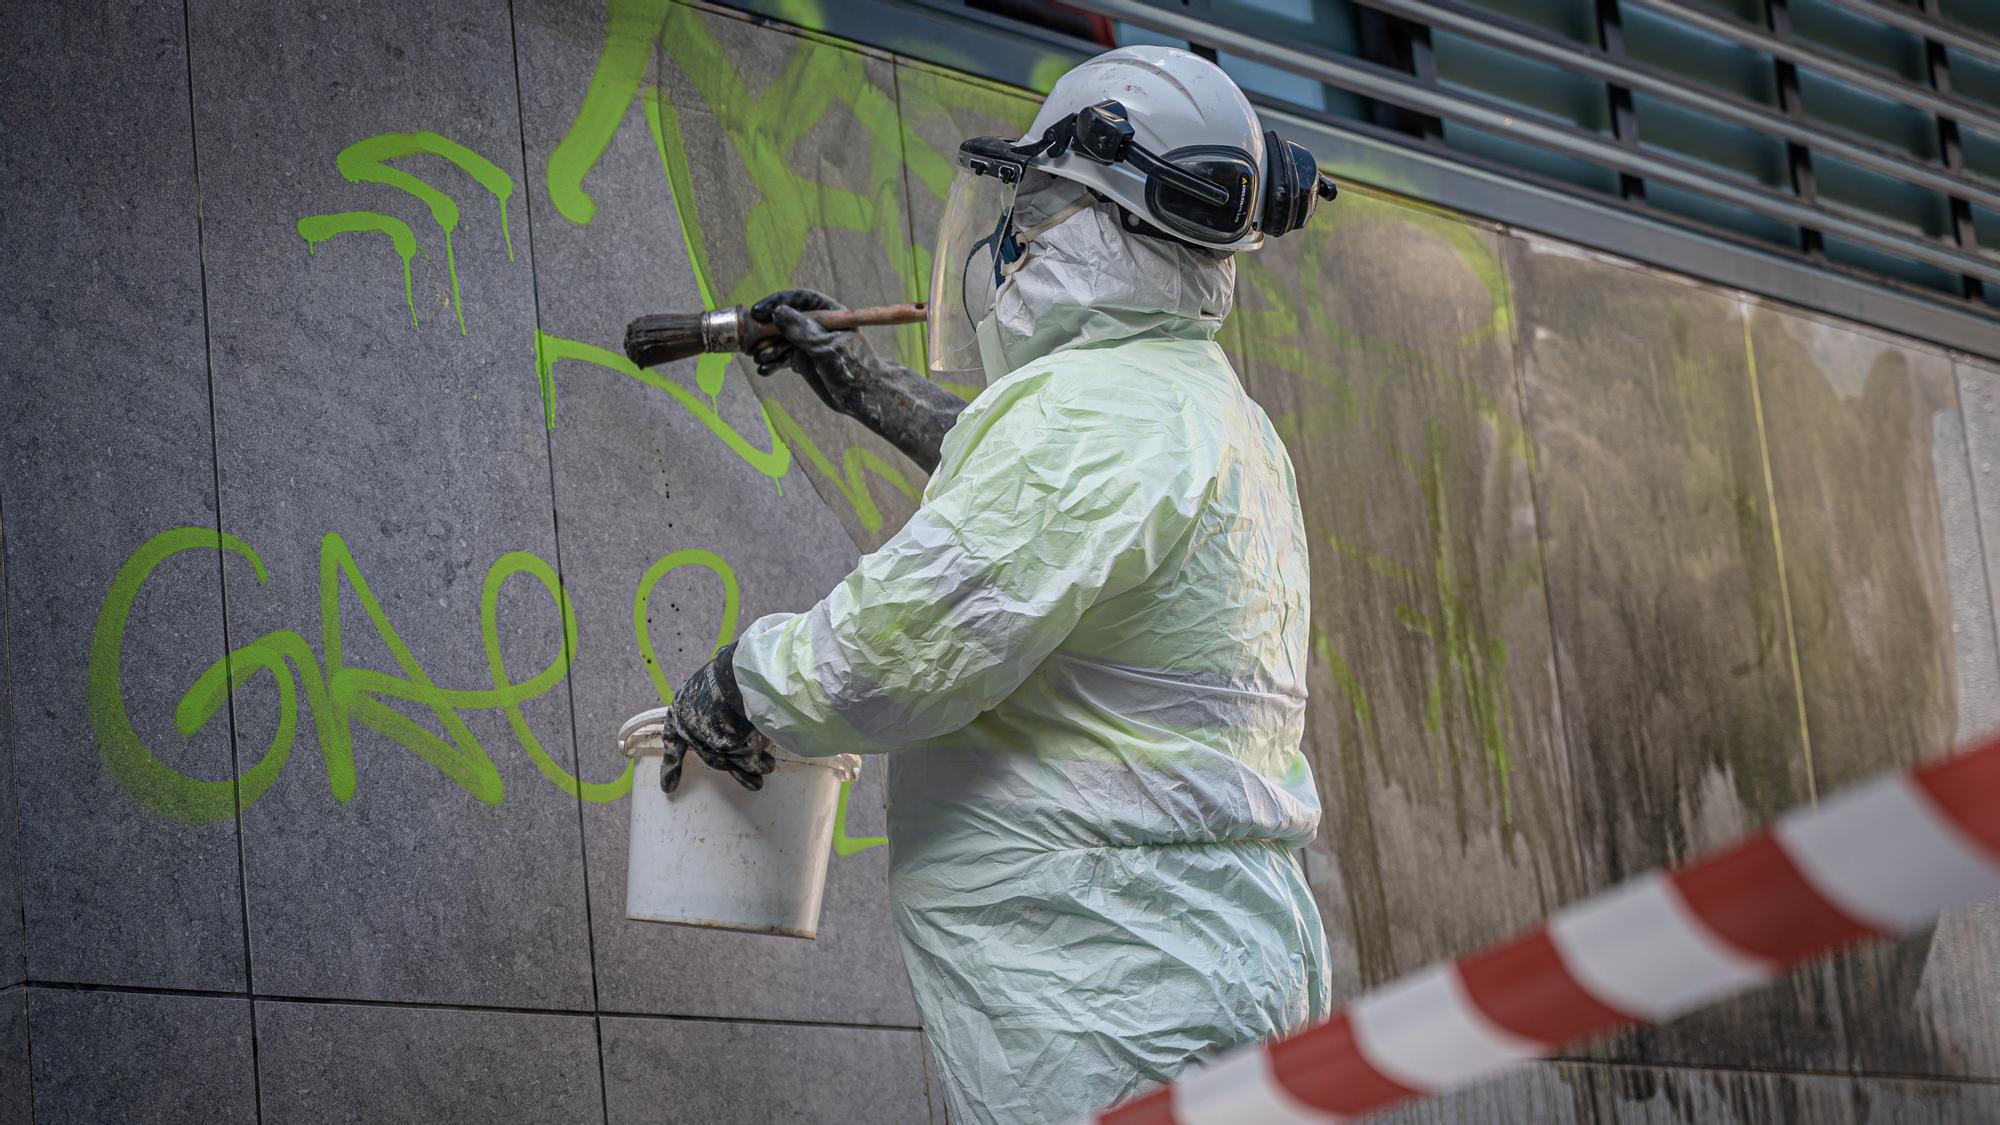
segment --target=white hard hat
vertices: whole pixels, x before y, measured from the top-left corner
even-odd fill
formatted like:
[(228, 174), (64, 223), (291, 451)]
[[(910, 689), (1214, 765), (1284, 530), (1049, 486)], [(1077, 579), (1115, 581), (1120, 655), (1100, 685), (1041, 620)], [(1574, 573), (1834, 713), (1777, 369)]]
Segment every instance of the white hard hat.
[[(1061, 120), (1106, 102), (1118, 103), (1131, 127), (1133, 141), (1148, 151), (1177, 162), (1198, 148), (1241, 152), (1253, 177), (1265, 166), (1265, 137), (1256, 112), (1236, 84), (1215, 63), (1184, 50), (1159, 46), (1128, 46), (1093, 57), (1063, 75), (1053, 87), (1029, 129), (1016, 145), (1031, 145)], [(1262, 201), (1255, 192), (1243, 192), (1239, 200), (1251, 208), (1242, 221), (1249, 234), (1226, 240), (1192, 237), (1163, 224), (1147, 197), (1148, 174), (1130, 162), (1103, 163), (1072, 147), (1060, 156), (1034, 165), (1040, 171), (1085, 185), (1113, 199), (1129, 211), (1180, 237), (1219, 249), (1252, 250), (1261, 246), (1264, 232), (1256, 227)]]
[(1017, 226), (1014, 211), (1016, 193), (1033, 172), (1070, 181), (1119, 206), (1128, 233), (1163, 237), (1224, 253), (1260, 249), (1265, 239), (1297, 230), (1336, 189), (1307, 149), (1265, 129), (1240, 89), (1216, 64), (1184, 50), (1154, 46), (1117, 48), (1086, 61), (1058, 80), (1025, 137), (975, 137), (962, 143), (935, 246), (928, 335), (932, 371), (967, 371), (977, 353), (976, 328), (1034, 232)]

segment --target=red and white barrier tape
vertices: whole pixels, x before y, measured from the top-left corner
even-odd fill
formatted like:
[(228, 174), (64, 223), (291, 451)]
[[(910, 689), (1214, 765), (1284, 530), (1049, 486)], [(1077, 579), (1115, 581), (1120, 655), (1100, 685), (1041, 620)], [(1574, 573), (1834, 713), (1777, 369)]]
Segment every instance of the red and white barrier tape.
[(1851, 943), (1915, 929), (1951, 906), (2000, 896), (2000, 737), (1961, 755), (1879, 777), (1813, 807), (1792, 812), (1762, 835), (1675, 869), (1645, 874), (1559, 912), (1542, 927), (1452, 963), (1441, 963), (1374, 990), (1331, 1019), (1283, 1038), (1233, 1052), (1189, 1076), (1096, 1115), (1101, 1125), (1232, 1125), (1342, 1122), (1479, 1079), (1624, 1024), (1663, 1021), (1769, 980), (1788, 967)]

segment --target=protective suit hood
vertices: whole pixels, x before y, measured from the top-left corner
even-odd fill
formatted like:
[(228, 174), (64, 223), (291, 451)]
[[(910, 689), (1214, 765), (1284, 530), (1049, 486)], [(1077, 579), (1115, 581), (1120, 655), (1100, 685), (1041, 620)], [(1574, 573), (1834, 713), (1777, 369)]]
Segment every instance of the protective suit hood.
[(980, 326), (981, 359), (992, 382), (1025, 364), (1066, 349), (1098, 346), (1140, 337), (1212, 340), (1232, 307), (1235, 272), (1233, 258), (1227, 253), (1125, 231), (1118, 205), (1094, 197), (1087, 187), (1032, 171), (1021, 187), (1013, 218), (1025, 242), (1025, 253), (996, 292), (992, 311)]

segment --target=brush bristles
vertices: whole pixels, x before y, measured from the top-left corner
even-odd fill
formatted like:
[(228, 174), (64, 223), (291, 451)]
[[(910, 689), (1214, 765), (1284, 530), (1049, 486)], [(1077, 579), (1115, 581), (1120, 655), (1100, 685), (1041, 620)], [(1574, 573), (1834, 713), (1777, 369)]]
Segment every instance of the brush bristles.
[(640, 317), (629, 324), (625, 334), (624, 347), (628, 358), (639, 367), (650, 367), (698, 355), (706, 349), (702, 313), (666, 313)]

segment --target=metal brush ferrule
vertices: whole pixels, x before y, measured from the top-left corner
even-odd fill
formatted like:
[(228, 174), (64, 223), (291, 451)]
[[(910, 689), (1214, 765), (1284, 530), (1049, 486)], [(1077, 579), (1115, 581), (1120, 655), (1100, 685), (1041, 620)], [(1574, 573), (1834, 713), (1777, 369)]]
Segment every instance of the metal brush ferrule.
[(741, 350), (743, 309), (740, 305), (731, 308), (714, 310), (704, 313), (700, 321), (703, 350), (710, 353), (733, 353)]

